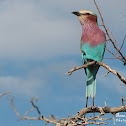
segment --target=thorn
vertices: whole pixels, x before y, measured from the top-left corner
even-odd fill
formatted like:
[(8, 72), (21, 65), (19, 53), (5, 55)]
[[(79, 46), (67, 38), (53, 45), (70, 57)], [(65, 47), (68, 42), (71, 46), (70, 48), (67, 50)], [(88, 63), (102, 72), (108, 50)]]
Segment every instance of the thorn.
[(54, 115), (50, 115), (49, 118), (49, 119), (54, 120), (56, 119)]
[(103, 77), (103, 78), (107, 76), (110, 72), (109, 70)]
[(76, 66), (75, 65), (73, 69), (76, 70)]
[(104, 100), (105, 106), (106, 108), (107, 106), (107, 105), (105, 101)]
[(122, 101), (121, 105), (122, 104), (123, 107), (125, 105), (123, 104), (124, 100), (123, 97), (121, 97)]
[(70, 114), (69, 112), (67, 118), (69, 119)]

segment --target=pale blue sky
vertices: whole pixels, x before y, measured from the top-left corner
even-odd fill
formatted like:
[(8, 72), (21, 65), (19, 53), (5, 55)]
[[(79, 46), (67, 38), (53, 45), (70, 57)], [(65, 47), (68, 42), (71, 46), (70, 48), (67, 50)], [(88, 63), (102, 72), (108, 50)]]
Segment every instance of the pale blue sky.
[[(0, 3), (0, 88), (0, 93), (10, 90), (12, 93), (0, 99), (0, 125), (3, 126), (9, 125), (18, 126), (30, 126), (31, 122), (34, 126), (43, 125), (43, 123), (39, 121), (17, 121), (18, 118), (10, 105), (10, 101), (7, 99), (15, 95), (15, 104), (22, 115), (26, 110), (30, 109), (30, 99), (35, 96), (39, 96), (39, 100), (38, 105), (43, 115), (47, 116), (48, 118), (51, 113), (58, 117), (67, 117), (69, 112), (71, 117), (76, 114), (76, 112), (85, 107), (85, 90), (86, 78), (83, 70), (77, 71), (70, 76), (65, 75), (64, 73), (70, 70), (74, 65), (79, 66), (82, 62), (81, 60), (80, 47), (81, 27), (77, 17), (71, 14), (72, 11), (78, 11), (84, 9), (91, 10), (97, 14), (98, 13), (92, 0), (82, 0), (78, 1), (68, 0), (61, 1), (57, 0), (9, 0), (1, 0)], [(120, 45), (126, 32), (126, 16), (125, 0), (118, 1), (112, 0), (96, 0), (101, 10), (106, 25), (113, 33)], [(105, 78), (102, 78), (107, 71), (101, 67), (97, 76), (97, 90), (95, 102), (96, 106), (104, 106), (104, 101), (106, 101), (108, 106), (117, 106), (121, 105), (120, 97), (123, 96), (126, 98), (126, 92), (125, 94), (126, 87), (124, 86), (119, 87), (119, 84), (123, 84), (114, 75), (110, 74)], [(119, 71), (122, 75), (126, 77), (125, 67), (120, 61), (104, 59), (103, 62), (111, 66), (115, 69)], [(105, 56), (107, 58), (112, 56), (106, 51)], [(30, 116), (38, 116), (36, 112), (32, 112)], [(100, 18), (98, 14), (98, 23), (101, 24)], [(92, 105), (92, 99), (89, 100), (89, 105)], [(125, 123), (118, 123), (119, 126), (125, 125)], [(112, 49), (111, 44), (108, 44), (108, 48)], [(125, 55), (125, 48), (122, 49)]]

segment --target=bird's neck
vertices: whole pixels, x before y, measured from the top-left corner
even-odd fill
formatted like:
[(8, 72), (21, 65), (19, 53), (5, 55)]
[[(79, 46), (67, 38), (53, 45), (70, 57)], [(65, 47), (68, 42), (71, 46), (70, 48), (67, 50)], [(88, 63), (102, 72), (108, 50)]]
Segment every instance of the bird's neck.
[(87, 21), (86, 19), (82, 25), (82, 34), (86, 33), (85, 32), (94, 30), (98, 27), (97, 22), (93, 21), (87, 19)]
[(85, 20), (83, 24), (82, 25), (82, 34), (81, 41), (85, 42), (83, 43), (90, 42), (91, 42), (92, 37), (93, 37), (98, 30), (99, 29), (97, 24), (98, 23), (90, 20)]

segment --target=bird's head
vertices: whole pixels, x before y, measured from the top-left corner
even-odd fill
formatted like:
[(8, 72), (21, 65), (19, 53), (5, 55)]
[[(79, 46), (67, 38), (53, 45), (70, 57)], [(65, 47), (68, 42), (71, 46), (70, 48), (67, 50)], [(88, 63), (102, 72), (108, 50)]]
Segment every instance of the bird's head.
[(82, 10), (78, 12), (71, 12), (74, 14), (77, 16), (78, 16), (78, 18), (81, 24), (84, 24), (86, 20), (89, 20), (97, 23), (97, 15), (91, 11), (87, 10)]

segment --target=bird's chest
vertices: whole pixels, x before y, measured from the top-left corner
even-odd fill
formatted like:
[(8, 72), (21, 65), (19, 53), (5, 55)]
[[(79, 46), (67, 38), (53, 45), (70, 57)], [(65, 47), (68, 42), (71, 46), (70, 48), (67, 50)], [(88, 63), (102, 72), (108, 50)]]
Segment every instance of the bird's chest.
[(84, 43), (89, 43), (90, 46), (95, 47), (104, 42), (105, 40), (105, 36), (102, 30), (99, 29), (98, 26), (89, 26), (91, 27), (84, 26), (86, 27), (82, 27), (82, 31), (81, 42), (80, 44), (82, 45)]

